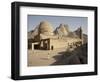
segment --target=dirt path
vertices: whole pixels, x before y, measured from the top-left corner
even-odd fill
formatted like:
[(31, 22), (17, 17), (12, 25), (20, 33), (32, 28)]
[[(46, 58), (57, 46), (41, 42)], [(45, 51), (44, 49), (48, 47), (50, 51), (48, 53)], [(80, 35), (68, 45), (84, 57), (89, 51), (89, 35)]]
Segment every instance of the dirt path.
[(28, 66), (47, 66), (52, 64), (52, 63), (56, 62), (55, 58), (53, 57), (56, 56), (62, 55), (57, 53), (66, 51), (66, 49), (57, 49), (52, 51), (50, 50), (39, 50), (31, 51), (33, 50), (28, 50)]

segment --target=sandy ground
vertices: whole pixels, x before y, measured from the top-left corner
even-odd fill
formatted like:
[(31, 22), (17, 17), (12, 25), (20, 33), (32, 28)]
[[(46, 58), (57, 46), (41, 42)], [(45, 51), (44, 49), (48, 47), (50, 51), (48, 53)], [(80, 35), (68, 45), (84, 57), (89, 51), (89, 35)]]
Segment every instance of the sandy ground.
[(66, 48), (61, 48), (63, 49), (49, 50), (37, 50), (31, 51), (33, 50), (28, 50), (28, 66), (46, 66), (50, 65), (55, 62), (57, 61), (55, 60), (54, 56), (61, 55), (59, 52), (63, 52), (66, 51)]

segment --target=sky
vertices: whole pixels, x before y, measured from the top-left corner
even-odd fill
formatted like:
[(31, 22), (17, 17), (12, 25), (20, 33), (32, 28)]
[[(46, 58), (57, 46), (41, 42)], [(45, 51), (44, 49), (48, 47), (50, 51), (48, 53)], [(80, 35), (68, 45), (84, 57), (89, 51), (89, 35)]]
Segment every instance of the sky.
[(83, 33), (87, 34), (88, 30), (87, 32), (88, 20), (88, 18), (86, 17), (82, 17), (68, 16), (56, 16), (42, 15), (28, 15), (28, 31), (33, 30), (34, 30), (37, 25), (39, 25), (41, 21), (47, 21), (52, 25), (54, 29), (56, 28), (61, 24), (67, 24), (68, 25), (70, 30), (73, 31), (74, 31), (81, 26), (83, 30)]

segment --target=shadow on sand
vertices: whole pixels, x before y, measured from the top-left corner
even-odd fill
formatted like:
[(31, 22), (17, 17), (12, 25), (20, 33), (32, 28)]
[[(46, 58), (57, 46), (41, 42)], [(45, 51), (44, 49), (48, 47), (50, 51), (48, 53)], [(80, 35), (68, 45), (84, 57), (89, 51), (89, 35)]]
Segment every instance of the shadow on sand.
[(57, 61), (51, 64), (52, 65), (68, 65), (81, 64), (87, 64), (88, 55), (86, 54), (88, 54), (87, 49), (87, 44), (85, 44), (76, 48), (72, 51), (59, 52), (58, 54), (60, 54), (52, 57), (56, 60)]

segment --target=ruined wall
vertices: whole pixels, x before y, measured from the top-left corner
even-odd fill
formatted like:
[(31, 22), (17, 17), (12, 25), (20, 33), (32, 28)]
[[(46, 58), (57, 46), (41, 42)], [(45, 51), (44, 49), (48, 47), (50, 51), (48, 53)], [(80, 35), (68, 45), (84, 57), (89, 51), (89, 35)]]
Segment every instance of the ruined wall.
[[(50, 47), (53, 46), (54, 49), (67, 47), (68, 46), (67, 41), (65, 41), (57, 39), (50, 39)], [(52, 48), (50, 48), (50, 49), (51, 49)]]
[(68, 45), (73, 45), (74, 43), (79, 42), (82, 40), (80, 39), (76, 39), (68, 38), (67, 40), (59, 39), (50, 39), (50, 50), (53, 45), (53, 49), (62, 48), (66, 48), (66, 49), (70, 46)]

